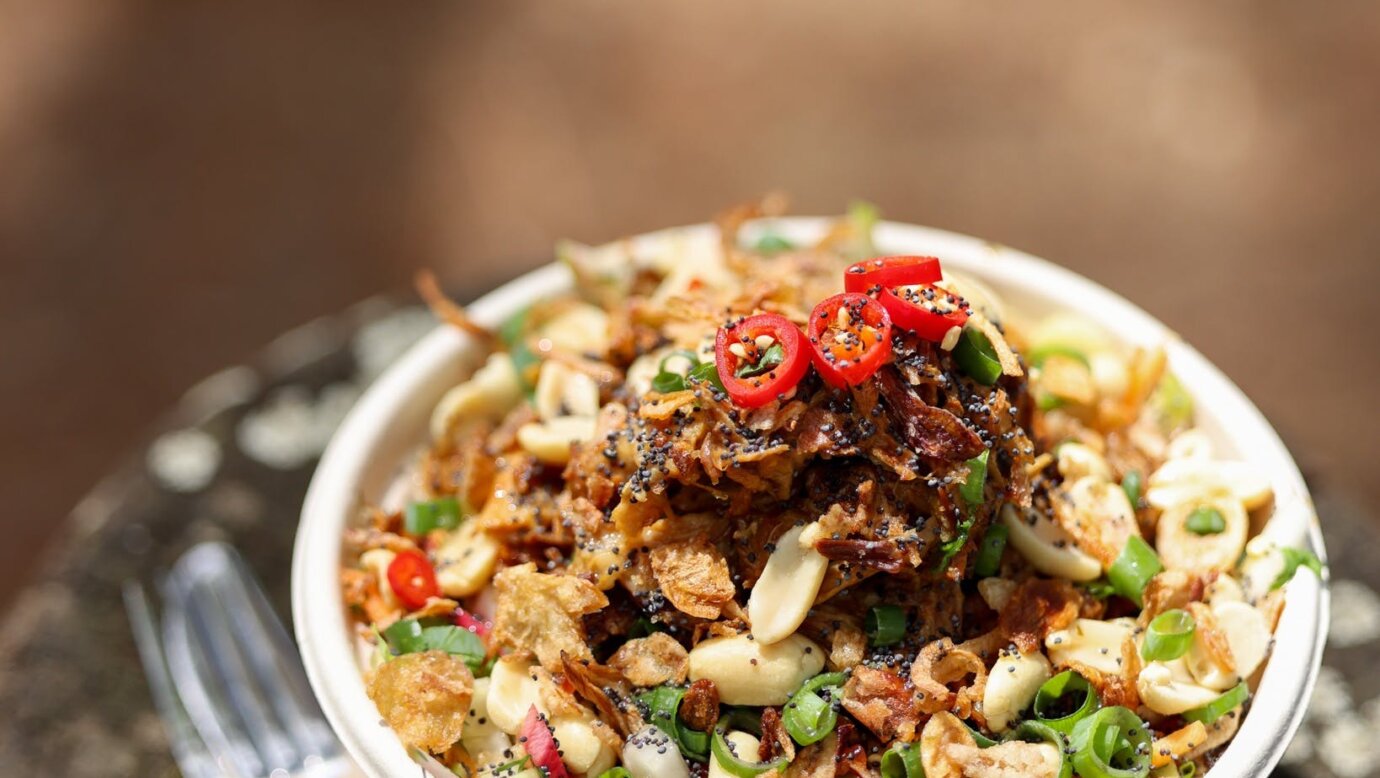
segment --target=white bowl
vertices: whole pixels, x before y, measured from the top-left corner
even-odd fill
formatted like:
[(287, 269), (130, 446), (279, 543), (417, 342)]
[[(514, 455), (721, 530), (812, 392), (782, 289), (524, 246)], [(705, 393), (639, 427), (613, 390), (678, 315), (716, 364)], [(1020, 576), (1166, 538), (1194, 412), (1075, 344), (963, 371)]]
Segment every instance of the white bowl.
[[(357, 519), (362, 501), (379, 501), (411, 453), (426, 441), (428, 415), (443, 393), (464, 378), (481, 360), (478, 342), (443, 325), (422, 339), (366, 392), (339, 429), (322, 457), (306, 497), (294, 552), (292, 590), (295, 630), (311, 684), (334, 730), (363, 769), (376, 778), (417, 775), (418, 767), (368, 699), (357, 662), (356, 643), (338, 586), (343, 530)], [(1281, 544), (1308, 547), (1322, 557), (1322, 541), (1312, 503), (1298, 469), (1273, 429), (1251, 402), (1207, 360), (1147, 313), (1097, 284), (1043, 260), (967, 236), (914, 226), (883, 222), (876, 230), (876, 242), (885, 252), (936, 255), (947, 264), (990, 285), (1010, 307), (1033, 316), (1071, 307), (1089, 314), (1115, 336), (1130, 344), (1166, 344), (1171, 368), (1197, 403), (1197, 423), (1213, 437), (1221, 450), (1253, 463), (1269, 475), (1277, 498), (1276, 512), (1264, 531)], [(1328, 619), (1328, 593), (1314, 576), (1303, 574), (1290, 583), (1275, 645), (1253, 704), (1235, 739), (1211, 771), (1213, 778), (1265, 775), (1277, 762), (1302, 718), (1321, 660)], [(569, 288), (568, 270), (551, 264), (491, 292), (468, 309), (477, 322), (494, 326), (534, 301)], [(808, 242), (824, 233), (827, 220), (803, 217), (773, 220), (770, 229), (798, 242)], [(640, 236), (633, 241), (634, 251), (653, 251), (673, 234), (704, 238), (713, 227), (699, 225)]]

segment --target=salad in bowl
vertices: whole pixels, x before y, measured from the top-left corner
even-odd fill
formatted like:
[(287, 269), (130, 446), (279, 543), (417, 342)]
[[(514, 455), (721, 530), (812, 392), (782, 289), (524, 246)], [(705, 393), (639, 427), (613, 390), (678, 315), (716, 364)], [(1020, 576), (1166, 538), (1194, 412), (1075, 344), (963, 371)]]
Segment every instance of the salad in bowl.
[[(1324, 571), (1299, 537), (1266, 531), (1297, 496), (1247, 453), (1222, 447), (1170, 360), (1170, 337), (1130, 344), (1099, 322), (1099, 310), (1031, 304), (993, 268), (981, 273), (936, 254), (889, 254), (867, 207), (825, 223), (808, 239), (776, 227), (770, 201), (730, 209), (711, 227), (666, 231), (649, 240), (558, 247), (570, 282), (497, 321), (482, 321), (422, 284), (432, 308), (478, 358), (478, 367), (432, 399), (425, 442), (405, 458), (387, 490), (365, 500), (343, 535), (338, 594), (356, 638), (362, 685), (388, 730), (426, 766), (468, 776), (644, 778), (711, 776), (1180, 776), (1212, 768), (1253, 713), (1295, 578)], [(1309, 591), (1316, 635), (1324, 595), (1314, 580)], [(1304, 694), (1317, 660), (1308, 652), (1301, 682)]]

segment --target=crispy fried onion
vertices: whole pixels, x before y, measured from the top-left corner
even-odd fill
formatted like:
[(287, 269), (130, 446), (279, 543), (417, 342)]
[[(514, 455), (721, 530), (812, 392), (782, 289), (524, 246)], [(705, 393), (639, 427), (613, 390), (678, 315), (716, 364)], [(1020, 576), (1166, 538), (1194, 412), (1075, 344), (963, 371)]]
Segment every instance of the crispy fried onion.
[(956, 416), (946, 410), (929, 405), (907, 384), (894, 367), (888, 366), (877, 373), (881, 392), (895, 427), (901, 430), (910, 447), (926, 458), (946, 462), (957, 462), (975, 457), (985, 449), (981, 439)]
[(495, 336), (490, 330), (476, 323), (467, 316), (463, 307), (446, 296), (442, 290), (434, 274), (430, 270), (422, 269), (417, 272), (414, 278), (414, 283), (418, 293), (430, 308), (436, 317), (464, 332), (479, 338), (482, 342), (489, 343), (495, 341)]
[(1143, 607), (1139, 619), (1140, 625), (1145, 626), (1158, 615), (1168, 610), (1177, 609), (1186, 609), (1190, 603), (1202, 600), (1207, 586), (1216, 576), (1215, 572), (1206, 574), (1181, 570), (1164, 570), (1156, 575), (1149, 581), (1143, 594)]
[(368, 692), (383, 718), (404, 743), (430, 753), (443, 753), (460, 738), (473, 693), (474, 678), (467, 665), (458, 658), (444, 652), (434, 650), (419, 653), (407, 654), (379, 666), (369, 680)]
[(701, 536), (692, 540), (668, 544), (652, 549), (651, 564), (653, 573), (667, 599), (681, 612), (700, 618), (714, 619), (719, 617), (724, 605), (734, 597), (734, 587), (725, 558), (720, 551)]
[(1055, 746), (1047, 743), (1030, 743), (1017, 740), (1002, 743), (986, 748), (979, 748), (967, 726), (955, 716), (946, 712), (940, 712), (930, 719), (924, 728), (921, 739), (922, 764), (927, 778), (1057, 778), (1063, 760)]
[(562, 651), (576, 659), (592, 659), (592, 653), (586, 642), (581, 617), (595, 612), (608, 605), (608, 599), (594, 586), (583, 579), (568, 575), (538, 573), (534, 562), (501, 570), (493, 579), (497, 603), (493, 636), (498, 644), (535, 654), (543, 666), (555, 672), (562, 670)]
[[(921, 649), (911, 667), (910, 678), (916, 692), (916, 704), (922, 712), (931, 714), (949, 710), (964, 718), (982, 718), (978, 711), (985, 689), (987, 669), (982, 659), (972, 652), (957, 648), (948, 637), (930, 643)], [(956, 690), (949, 688), (964, 681), (971, 676), (971, 680)]]
[(784, 755), (788, 761), (794, 759), (796, 751), (794, 742), (784, 727), (780, 710), (773, 707), (767, 707), (762, 709), (761, 720), (762, 736), (760, 741), (758, 758), (763, 761), (768, 761)]
[(610, 657), (608, 664), (619, 672), (634, 686), (649, 687), (671, 683), (678, 684), (684, 682), (688, 668), (688, 653), (682, 645), (668, 634), (657, 632), (646, 637), (628, 640)]
[(616, 727), (621, 736), (627, 737), (642, 727), (642, 718), (633, 700), (630, 686), (616, 669), (591, 662), (573, 661), (567, 654), (561, 654), (563, 673), (574, 694), (592, 704), (599, 712), (601, 718)]
[(998, 628), (1006, 641), (1015, 643), (1023, 652), (1028, 653), (1041, 650), (1045, 637), (1051, 632), (1068, 627), (1079, 616), (1082, 594), (1070, 583), (1063, 580), (1030, 578), (1018, 585), (999, 614)]
[(1208, 659), (1225, 674), (1234, 675), (1236, 671), (1235, 660), (1225, 635), (1219, 627), (1214, 612), (1205, 604), (1201, 602), (1188, 603), (1187, 609), (1194, 620), (1194, 642), (1201, 641)]
[(884, 743), (899, 739), (909, 742), (916, 739), (922, 716), (916, 697), (907, 686), (903, 678), (895, 673), (858, 665), (843, 688), (843, 706), (853, 717), (870, 730)]

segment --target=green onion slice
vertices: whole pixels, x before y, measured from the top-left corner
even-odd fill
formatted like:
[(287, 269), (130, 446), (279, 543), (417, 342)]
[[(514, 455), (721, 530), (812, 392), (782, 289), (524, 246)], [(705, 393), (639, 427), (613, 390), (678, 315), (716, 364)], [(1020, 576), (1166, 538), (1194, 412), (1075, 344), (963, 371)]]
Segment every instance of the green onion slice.
[(1199, 506), (1192, 511), (1185, 521), (1185, 528), (1189, 531), (1201, 536), (1222, 533), (1226, 528), (1226, 522), (1220, 511), (1210, 506)]
[(980, 577), (988, 577), (996, 575), (1000, 569), (1000, 565), (1009, 534), (1009, 528), (1004, 522), (989, 526), (980, 545), (974, 565), (974, 571)]
[(609, 769), (600, 774), (598, 778), (631, 778), (629, 771), (625, 768), (620, 766)]
[(1140, 505), (1140, 501), (1143, 491), (1143, 478), (1139, 470), (1131, 470), (1124, 477), (1121, 485), (1134, 509), (1138, 509)]
[(1195, 621), (1189, 613), (1180, 609), (1171, 609), (1160, 614), (1149, 623), (1141, 649), (1141, 656), (1148, 661), (1170, 661), (1184, 655), (1191, 646), (1195, 630)]
[(1119, 594), (1135, 602), (1137, 606), (1142, 606), (1142, 594), (1150, 579), (1164, 568), (1154, 550), (1140, 536), (1131, 536), (1117, 559), (1107, 571), (1107, 578)]
[(960, 370), (981, 384), (989, 386), (995, 384), (1002, 374), (1002, 366), (990, 341), (984, 333), (972, 326), (967, 326), (962, 330), (962, 334), (953, 351), (954, 358)]
[(959, 487), (959, 493), (967, 505), (971, 507), (981, 504), (983, 500), (990, 450), (990, 448), (966, 462), (969, 472), (963, 483)]
[(716, 724), (711, 743), (711, 749), (714, 758), (721, 768), (738, 778), (751, 778), (767, 771), (783, 771), (790, 762), (785, 755), (763, 762), (745, 759), (734, 754), (725, 736), (731, 728), (746, 731), (760, 737), (761, 733), (760, 719), (752, 710), (744, 708), (735, 708), (722, 716)]
[(767, 233), (758, 239), (754, 247), (755, 251), (764, 254), (773, 254), (791, 250), (795, 248), (793, 243), (781, 236), (773, 233)]
[(1052, 677), (1038, 689), (1033, 704), (1032, 712), (1038, 722), (1065, 734), (1072, 732), (1076, 725), (1100, 707), (1100, 701), (1095, 691), (1085, 678), (1072, 670), (1066, 670)]
[(1115, 706), (1101, 709), (1079, 722), (1069, 736), (1072, 765), (1081, 778), (1143, 778), (1150, 770), (1152, 734), (1149, 727), (1133, 712), (1125, 707)]
[(1178, 771), (1180, 778), (1192, 778), (1196, 773), (1196, 764), (1191, 761), (1180, 764)]
[(997, 745), (998, 741), (991, 738), (984, 734), (975, 726), (967, 720), (961, 721), (969, 731), (978, 747), (984, 749)]
[(906, 617), (904, 612), (899, 606), (888, 604), (875, 606), (869, 610), (865, 617), (864, 627), (870, 644), (874, 646), (885, 646), (895, 644), (903, 639), (906, 627)]
[(678, 715), (679, 707), (687, 689), (668, 685), (658, 687), (638, 696), (638, 700), (648, 707), (648, 722), (656, 726), (666, 733), (674, 740), (684, 756), (695, 761), (707, 762), (710, 749), (710, 737), (708, 733), (689, 728)]
[(1246, 702), (1249, 697), (1249, 689), (1247, 684), (1243, 681), (1211, 702), (1201, 707), (1181, 713), (1181, 717), (1187, 721), (1197, 721), (1207, 724), (1212, 724), (1224, 715)]
[[(837, 725), (837, 711), (833, 700), (835, 691), (845, 683), (847, 676), (843, 673), (838, 672), (818, 675), (807, 681), (790, 698), (783, 711), (782, 722), (785, 729), (800, 746), (808, 746), (825, 738)], [(831, 690), (830, 699), (826, 699), (817, 692), (823, 689)]]
[(882, 778), (925, 778), (921, 755), (921, 749), (918, 743), (912, 743), (900, 742), (884, 753), (880, 762), (880, 766)]
[(1003, 742), (1017, 741), (1030, 742), (1046, 742), (1054, 746), (1059, 754), (1060, 766), (1058, 773), (1059, 778), (1071, 778), (1073, 767), (1067, 753), (1069, 748), (1068, 740), (1065, 734), (1044, 723), (1032, 720), (1027, 720), (1020, 723), (1003, 738)]
[(404, 512), (404, 529), (406, 533), (415, 536), (422, 536), (436, 529), (453, 529), (460, 524), (463, 512), (457, 498), (452, 495), (433, 500), (408, 504)]
[(1313, 571), (1321, 580), (1323, 573), (1323, 564), (1317, 556), (1306, 550), (1288, 547), (1278, 549), (1285, 560), (1284, 568), (1272, 583), (1271, 590), (1277, 589), (1288, 583), (1294, 576), (1300, 567), (1305, 567)]
[(1088, 596), (1100, 599), (1104, 599), (1116, 593), (1115, 587), (1112, 586), (1110, 582), (1105, 577), (1077, 585), (1086, 592)]
[(1090, 366), (1088, 356), (1081, 350), (1071, 346), (1058, 343), (1036, 344), (1028, 350), (1026, 355), (1032, 365), (1039, 367), (1051, 356), (1061, 356), (1074, 359), (1086, 366)]

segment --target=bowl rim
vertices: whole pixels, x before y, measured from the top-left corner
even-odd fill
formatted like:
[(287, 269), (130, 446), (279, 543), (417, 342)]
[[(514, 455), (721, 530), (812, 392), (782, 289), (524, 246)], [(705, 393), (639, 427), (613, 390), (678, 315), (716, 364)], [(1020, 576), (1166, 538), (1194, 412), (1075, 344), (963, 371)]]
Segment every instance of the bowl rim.
[[(419, 413), (414, 399), (425, 386), (452, 375), (452, 384), (481, 348), (476, 339), (440, 324), (411, 347), (366, 390), (332, 437), (313, 475), (303, 505), (293, 553), (291, 590), (294, 630), (310, 683), (332, 728), (359, 765), (371, 776), (414, 775), (419, 766), (387, 727), (366, 693), (338, 584), (343, 534), (362, 502), (361, 483), (388, 435), (399, 435), (397, 419), (410, 409), (413, 423), (430, 415), (430, 404)], [(1306, 546), (1325, 560), (1325, 551), (1315, 509), (1296, 465), (1271, 425), (1245, 395), (1205, 357), (1144, 310), (1091, 280), (1038, 257), (959, 233), (894, 222), (881, 222), (874, 233), (877, 244), (896, 251), (939, 255), (960, 271), (998, 278), (1066, 308), (1074, 298), (1121, 341), (1164, 343), (1173, 370), (1196, 400), (1211, 396), (1212, 418), (1226, 417), (1218, 431), (1268, 473), (1276, 492), (1275, 511), (1262, 533), (1284, 545)], [(1320, 667), (1329, 618), (1329, 594), (1324, 580), (1303, 574), (1290, 583), (1272, 651), (1250, 711), (1225, 752), (1209, 772), (1213, 778), (1261, 775), (1276, 765), (1301, 722)], [(486, 294), (466, 309), (477, 322), (493, 327), (531, 302), (566, 290), (573, 281), (567, 267), (552, 263), (525, 274)], [(770, 230), (801, 243), (823, 234), (832, 218), (797, 216), (755, 221), (746, 227), (748, 237)], [(713, 225), (699, 224), (648, 232), (629, 239), (632, 250), (663, 244), (670, 237), (703, 237), (716, 235)], [(425, 422), (410, 437), (421, 443)], [(386, 465), (395, 473), (404, 465), (401, 460)]]

